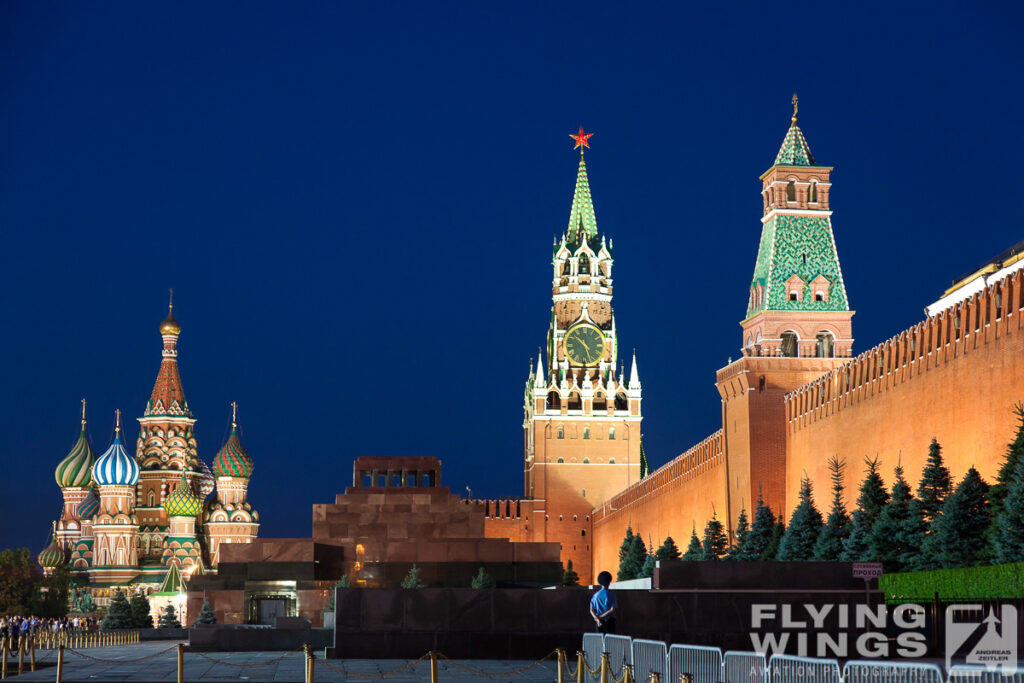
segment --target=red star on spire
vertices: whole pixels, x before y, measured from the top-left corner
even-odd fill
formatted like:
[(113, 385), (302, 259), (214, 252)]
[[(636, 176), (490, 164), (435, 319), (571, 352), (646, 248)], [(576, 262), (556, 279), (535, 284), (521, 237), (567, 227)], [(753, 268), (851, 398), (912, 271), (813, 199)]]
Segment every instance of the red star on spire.
[(584, 147), (589, 149), (589, 138), (595, 134), (593, 133), (584, 133), (584, 129), (581, 125), (577, 134), (570, 134), (570, 137), (575, 140), (575, 145), (573, 149)]

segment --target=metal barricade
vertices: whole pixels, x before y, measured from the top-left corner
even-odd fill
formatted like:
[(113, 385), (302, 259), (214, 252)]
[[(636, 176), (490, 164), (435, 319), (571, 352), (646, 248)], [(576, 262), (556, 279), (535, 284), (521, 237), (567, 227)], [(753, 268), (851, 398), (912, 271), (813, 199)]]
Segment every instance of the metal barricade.
[(679, 681), (681, 674), (690, 674), (692, 683), (719, 683), (722, 672), (722, 651), (717, 647), (682, 645), (672, 645), (668, 651), (668, 668), (670, 681)]
[(838, 683), (842, 682), (838, 661), (834, 659), (817, 658), (775, 654), (769, 661), (769, 682), (774, 683)]
[(843, 668), (842, 679), (843, 683), (946, 683), (941, 670), (937, 664), (909, 662), (895, 662), (875, 660), (856, 660), (847, 662)]
[(657, 673), (661, 681), (669, 681), (666, 677), (667, 668), (667, 647), (664, 642), (639, 639), (633, 639), (632, 644), (632, 661), (634, 681), (645, 683), (649, 680), (651, 673)]
[(970, 665), (954, 665), (949, 670), (946, 683), (1024, 683), (1024, 668), (1020, 667), (1014, 668), (1005, 668), (995, 671), (989, 671), (984, 666)]
[(727, 651), (723, 657), (723, 683), (765, 683), (768, 661), (766, 655), (762, 653), (741, 651)]
[(606, 634), (604, 637), (604, 649), (609, 655), (609, 661), (610, 673), (612, 677), (617, 678), (621, 677), (624, 664), (632, 664), (632, 640), (629, 636), (625, 636)]
[[(597, 633), (588, 633), (583, 635), (582, 647), (582, 651), (584, 655), (585, 665), (594, 670), (598, 670), (601, 664), (602, 654), (604, 651), (604, 635)], [(599, 680), (599, 676), (591, 674), (585, 670), (581, 679), (589, 683), (597, 683)]]

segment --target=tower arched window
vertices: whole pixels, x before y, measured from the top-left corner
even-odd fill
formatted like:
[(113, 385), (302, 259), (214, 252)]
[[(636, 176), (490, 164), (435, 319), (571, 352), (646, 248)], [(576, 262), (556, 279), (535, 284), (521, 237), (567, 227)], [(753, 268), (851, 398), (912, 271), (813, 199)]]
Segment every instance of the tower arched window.
[(155, 495), (153, 491), (150, 491), (148, 495), (148, 506), (151, 507), (155, 507)]
[(809, 187), (809, 197), (808, 201), (811, 203), (818, 203), (817, 192), (817, 182), (812, 180)]
[(589, 464), (590, 462), (589, 458), (584, 458), (583, 461), (584, 464)]
[(796, 202), (796, 189), (794, 181), (789, 181), (786, 186), (786, 198), (787, 202)]
[(550, 391), (547, 396), (546, 408), (558, 410), (561, 406), (561, 399), (559, 393), (556, 391)]
[(564, 426), (559, 426), (557, 429), (557, 438), (560, 439), (564, 439)]
[(628, 401), (626, 395), (623, 393), (617, 393), (615, 397), (615, 407), (614, 405), (616, 411), (623, 411), (628, 410)]
[(590, 274), (590, 260), (588, 254), (581, 254), (579, 258), (579, 274)]
[(830, 332), (825, 331), (817, 333), (816, 342), (816, 356), (824, 358), (832, 358), (835, 356), (834, 347), (834, 339)]
[(589, 427), (585, 427), (583, 431), (583, 438), (586, 439), (590, 439), (590, 429)]
[(784, 332), (781, 336), (780, 354), (784, 357), (798, 357), (798, 341), (796, 333), (792, 332)]
[(609, 437), (608, 435), (609, 440), (615, 440), (615, 429), (616, 428), (613, 427), (609, 428)]
[(615, 458), (610, 458), (609, 460), (609, 464), (615, 464)]
[(564, 458), (560, 457), (558, 458), (557, 459), (557, 463), (564, 463)]

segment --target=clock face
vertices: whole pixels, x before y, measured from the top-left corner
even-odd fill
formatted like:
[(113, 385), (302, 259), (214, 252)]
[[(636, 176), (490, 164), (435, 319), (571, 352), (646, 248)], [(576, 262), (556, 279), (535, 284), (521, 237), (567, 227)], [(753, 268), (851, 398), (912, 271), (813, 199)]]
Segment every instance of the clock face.
[(572, 328), (567, 332), (564, 343), (566, 354), (572, 363), (585, 366), (595, 364), (602, 358), (604, 351), (604, 336), (598, 328), (587, 324), (581, 324)]

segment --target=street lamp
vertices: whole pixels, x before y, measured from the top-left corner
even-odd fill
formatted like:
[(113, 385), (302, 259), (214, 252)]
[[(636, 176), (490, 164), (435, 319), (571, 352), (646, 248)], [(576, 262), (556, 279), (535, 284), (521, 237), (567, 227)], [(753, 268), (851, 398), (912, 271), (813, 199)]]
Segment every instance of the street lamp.
[(179, 591), (176, 597), (178, 608), (179, 624), (180, 622), (184, 628), (184, 622), (183, 609), (185, 604), (186, 596), (183, 591)]

